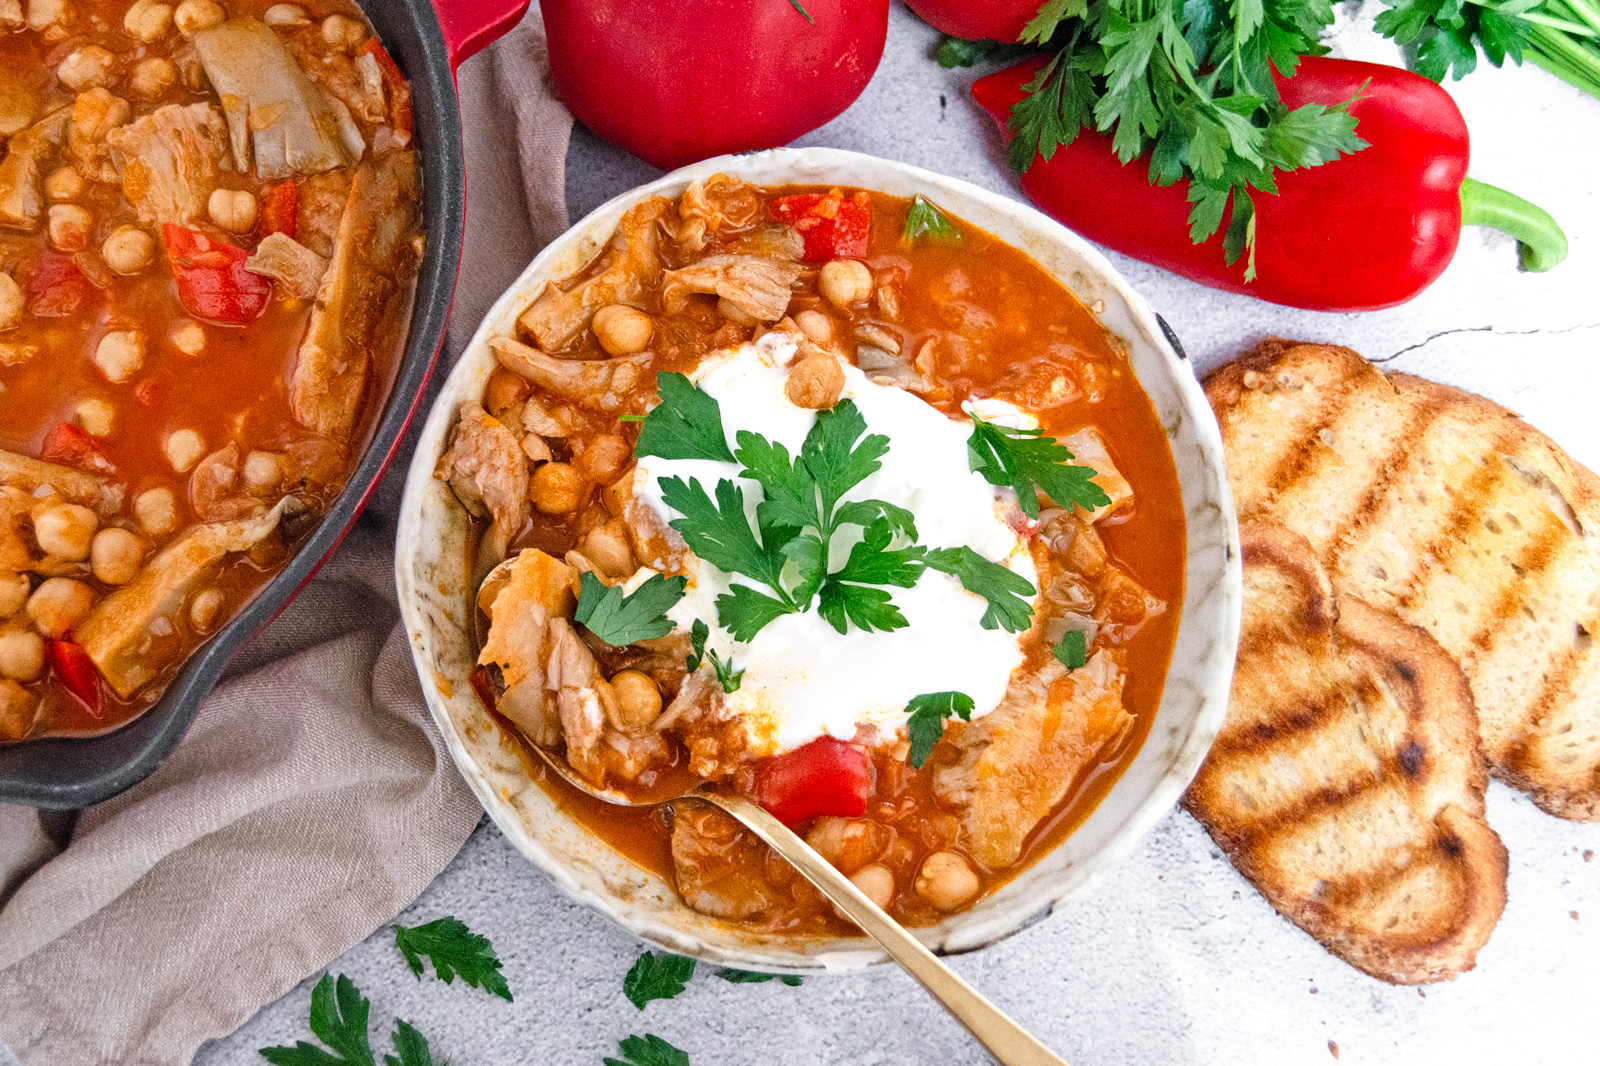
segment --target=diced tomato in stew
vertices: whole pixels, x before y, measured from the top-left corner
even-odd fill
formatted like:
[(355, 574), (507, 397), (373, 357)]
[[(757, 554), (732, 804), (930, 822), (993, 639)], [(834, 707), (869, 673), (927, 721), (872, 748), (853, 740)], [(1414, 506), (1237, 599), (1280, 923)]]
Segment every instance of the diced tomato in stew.
[(363, 45), (358, 54), (371, 54), (376, 61), (382, 73), (389, 93), (390, 105), (390, 120), (395, 130), (409, 137), (413, 131), (413, 119), (409, 85), (392, 57), (376, 38), (371, 38)]
[(48, 462), (52, 462), (98, 473), (114, 473), (115, 467), (98, 449), (92, 437), (81, 429), (67, 422), (60, 422), (51, 429), (44, 439), (41, 449), (41, 458)]
[(42, 317), (65, 317), (75, 314), (83, 304), (94, 296), (96, 289), (89, 279), (69, 257), (47, 253), (40, 256), (28, 277), (29, 306), (33, 313)]
[(263, 237), (279, 232), (293, 239), (296, 235), (296, 218), (298, 206), (298, 188), (291, 179), (270, 187), (263, 193), (261, 200), (261, 233)]
[(823, 262), (838, 258), (861, 258), (867, 254), (870, 232), (871, 215), (870, 202), (866, 194), (859, 192), (847, 200), (838, 189), (826, 194), (798, 194), (779, 198), (771, 202), (771, 209), (777, 220), (791, 224), (804, 240), (804, 259), (810, 262)]
[(162, 229), (181, 304), (195, 317), (223, 324), (243, 325), (255, 320), (267, 306), (272, 291), (270, 279), (246, 270), (244, 263), (249, 256), (247, 251), (192, 230), (168, 223)]
[(99, 672), (83, 647), (70, 641), (59, 639), (52, 639), (47, 642), (48, 657), (61, 684), (85, 705), (93, 717), (100, 718), (102, 711), (102, 702)]
[(872, 785), (871, 769), (865, 750), (855, 744), (824, 736), (790, 752), (763, 760), (756, 770), (755, 797), (758, 803), (785, 824), (792, 827), (814, 817), (825, 815), (857, 817), (864, 813)]

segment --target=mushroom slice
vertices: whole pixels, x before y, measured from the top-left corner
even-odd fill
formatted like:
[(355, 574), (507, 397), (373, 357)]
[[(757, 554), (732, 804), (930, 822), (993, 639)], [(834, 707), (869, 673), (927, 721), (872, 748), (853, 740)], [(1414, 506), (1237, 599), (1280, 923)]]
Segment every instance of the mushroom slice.
[(282, 233), (275, 232), (262, 239), (255, 252), (244, 261), (245, 270), (271, 278), (279, 284), (285, 293), (298, 299), (309, 299), (315, 296), (329, 265), (329, 260)]
[(600, 360), (561, 359), (506, 337), (496, 337), (489, 342), (501, 365), (528, 379), (554, 395), (589, 408), (609, 412), (619, 409), (626, 395), (640, 384), (644, 377), (648, 353)]
[(662, 306), (670, 313), (681, 311), (691, 293), (712, 293), (730, 301), (758, 321), (775, 322), (783, 318), (791, 298), (791, 287), (804, 269), (798, 263), (752, 255), (712, 255), (679, 270), (664, 272), (661, 294)]
[(569, 346), (589, 325), (597, 309), (613, 303), (636, 303), (647, 289), (654, 286), (662, 274), (659, 258), (659, 220), (671, 205), (665, 198), (651, 197), (634, 206), (624, 215), (612, 237), (607, 253), (609, 260), (602, 271), (565, 291), (551, 283), (519, 318), (519, 325), (547, 351), (559, 351)]
[(0, 486), (15, 488), (31, 494), (45, 487), (72, 502), (88, 506), (104, 518), (113, 516), (121, 509), (124, 497), (123, 487), (105, 477), (0, 449)]

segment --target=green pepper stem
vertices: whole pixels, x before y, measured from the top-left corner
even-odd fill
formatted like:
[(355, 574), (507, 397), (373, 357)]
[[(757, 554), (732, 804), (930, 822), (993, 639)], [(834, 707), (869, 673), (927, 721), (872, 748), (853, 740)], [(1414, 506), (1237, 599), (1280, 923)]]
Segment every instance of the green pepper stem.
[(1467, 178), (1461, 185), (1462, 225), (1480, 225), (1502, 230), (1520, 241), (1520, 255), (1523, 268), (1535, 272), (1547, 271), (1563, 261), (1568, 251), (1567, 239), (1553, 217), (1537, 206), (1504, 190)]

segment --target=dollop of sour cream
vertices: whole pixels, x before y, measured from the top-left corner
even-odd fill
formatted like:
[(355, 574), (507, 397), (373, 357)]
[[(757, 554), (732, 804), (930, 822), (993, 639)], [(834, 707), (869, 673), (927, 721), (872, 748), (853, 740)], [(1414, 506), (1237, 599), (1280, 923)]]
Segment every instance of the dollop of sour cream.
[[(686, 594), (667, 615), (685, 633), (698, 618), (712, 629), (707, 645), (744, 672), (740, 688), (725, 697), (729, 711), (744, 718), (757, 754), (788, 752), (824, 734), (850, 740), (864, 723), (892, 730), (905, 723), (907, 701), (923, 692), (960, 691), (974, 698), (974, 717), (990, 712), (1003, 698), (1014, 670), (1024, 661), (1017, 634), (980, 626), (987, 602), (944, 573), (926, 570), (913, 588), (888, 590), (910, 625), (892, 632), (864, 631), (852, 625), (841, 635), (815, 610), (782, 616), (766, 625), (748, 644), (736, 643), (718, 624), (715, 600), (735, 583), (756, 584), (691, 557)], [(970, 469), (967, 443), (971, 425), (950, 419), (911, 392), (870, 382), (859, 369), (846, 364), (843, 396), (854, 401), (871, 433), (887, 435), (890, 445), (879, 470), (848, 492), (846, 500), (879, 499), (906, 508), (914, 514), (919, 543), (930, 548), (967, 546), (1034, 582), (1036, 574), (1026, 545), (1006, 519), (1017, 510), (1014, 497)], [(719, 403), (730, 450), (737, 448), (736, 432), (746, 429), (781, 443), (797, 456), (818, 412), (791, 404), (784, 392), (793, 343), (776, 333), (703, 361), (692, 378)], [(758, 483), (740, 477), (734, 463), (647, 457), (637, 461), (634, 494), (667, 521), (681, 516), (662, 500), (661, 481), (671, 476), (697, 480), (714, 496), (717, 481), (732, 478), (744, 491), (750, 520), (762, 495)], [(984, 401), (981, 417), (1028, 425), (1032, 418), (1008, 404)], [(848, 525), (834, 537), (830, 570), (841, 566), (861, 533)], [(643, 571), (627, 584), (630, 589), (649, 575)]]

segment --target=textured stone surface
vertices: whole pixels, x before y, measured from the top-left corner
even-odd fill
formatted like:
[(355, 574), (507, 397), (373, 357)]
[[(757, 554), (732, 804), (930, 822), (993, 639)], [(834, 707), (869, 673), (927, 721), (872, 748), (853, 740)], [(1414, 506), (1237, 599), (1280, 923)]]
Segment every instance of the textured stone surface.
[[(1511, 851), (1509, 905), (1476, 970), (1450, 985), (1395, 989), (1353, 971), (1279, 917), (1235, 872), (1190, 817), (1174, 812), (1120, 869), (1056, 917), (954, 967), (1077, 1066), (1332, 1062), (1389, 1063), (1592, 1062), (1594, 993), (1600, 986), (1600, 864), (1583, 858), (1600, 848), (1600, 826), (1565, 823), (1544, 815), (1519, 794), (1494, 785), (1488, 815)], [(990, 1061), (907, 977), (893, 970), (806, 982), (803, 987), (727, 985), (702, 970), (684, 996), (637, 1011), (621, 997), (621, 979), (640, 948), (629, 935), (560, 895), (486, 822), (451, 866), (400, 919), (411, 924), (453, 913), (495, 941), (518, 1001), (510, 1005), (466, 987), (413, 979), (384, 929), (331, 964), (370, 995), (380, 1043), (397, 1015), (420, 1027), (451, 1062), (596, 1064), (628, 1033), (655, 1032), (690, 1052), (696, 1066), (788, 1066), (792, 1064), (974, 1064)], [(1593, 416), (1600, 327), (1600, 195), (1593, 178), (1600, 103), (1531, 68), (1480, 72), (1450, 87), (1474, 131), (1474, 176), (1533, 198), (1562, 221), (1574, 247), (1568, 262), (1548, 275), (1519, 274), (1509, 237), (1468, 230), (1454, 264), (1433, 288), (1403, 308), (1358, 316), (1306, 313), (1212, 291), (1113, 253), (1112, 261), (1173, 325), (1202, 371), (1270, 333), (1349, 345), (1390, 365), (1464, 386), (1513, 406), (1590, 465), (1600, 464), (1600, 421)], [(999, 159), (996, 132), (964, 94), (973, 72), (941, 70), (927, 58), (933, 34), (897, 7), (884, 63), (863, 97), (839, 119), (802, 140), (901, 159), (1018, 196)], [(579, 130), (571, 152), (568, 190), (574, 217), (657, 173)], [(261, 1062), (254, 1049), (304, 1038), (310, 980), (231, 1036), (206, 1046), (196, 1061), (208, 1065)], [(1371, 33), (1368, 10), (1343, 15), (1333, 42), (1339, 55), (1394, 63), (1397, 51)]]

